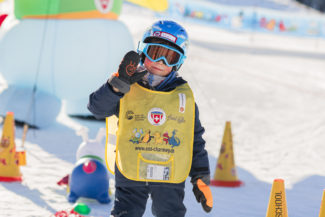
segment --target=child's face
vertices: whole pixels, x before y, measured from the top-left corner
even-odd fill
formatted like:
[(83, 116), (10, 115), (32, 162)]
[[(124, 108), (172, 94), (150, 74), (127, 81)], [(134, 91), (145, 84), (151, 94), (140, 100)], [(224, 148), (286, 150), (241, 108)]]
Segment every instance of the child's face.
[(163, 60), (161, 60), (157, 62), (153, 62), (151, 61), (147, 58), (145, 58), (144, 65), (149, 72), (155, 75), (161, 76), (164, 77), (168, 76), (171, 71), (172, 71), (172, 67), (170, 67), (164, 64)]

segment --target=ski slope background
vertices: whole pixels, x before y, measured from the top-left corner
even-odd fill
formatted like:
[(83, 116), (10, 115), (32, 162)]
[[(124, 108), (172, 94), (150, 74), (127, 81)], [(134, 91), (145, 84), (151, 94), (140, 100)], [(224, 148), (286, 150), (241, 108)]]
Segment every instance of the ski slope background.
[[(285, 182), (288, 211), (290, 217), (318, 217), (325, 182), (325, 40), (312, 38), (283, 37), (272, 35), (223, 31), (219, 29), (191, 23), (186, 20), (179, 20), (188, 31), (191, 40), (188, 58), (179, 73), (191, 84), (199, 108), (201, 120), (205, 128), (206, 147), (210, 156), (211, 175), (213, 176), (226, 121), (231, 121), (232, 127), (235, 159), (238, 177), (246, 184), (239, 188), (221, 188), (211, 187), (214, 199), (214, 207), (211, 213), (205, 214), (192, 193), (192, 186), (187, 179), (185, 201), (188, 217), (208, 216), (219, 217), (265, 217), (272, 183), (275, 178), (283, 178)], [(27, 166), (21, 167), (23, 183), (0, 183), (0, 217), (49, 216), (59, 210), (71, 209), (73, 205), (67, 202), (65, 189), (56, 184), (63, 176), (71, 172), (76, 161), (76, 150), (83, 139), (75, 133), (83, 126), (90, 128), (89, 137), (94, 139), (100, 127), (106, 127), (104, 122), (76, 119), (65, 116), (64, 106), (56, 124), (46, 128), (28, 131), (25, 145), (27, 149)], [(134, 43), (141, 39), (143, 31), (157, 19), (153, 13), (135, 6), (124, 4), (120, 18), (128, 27), (134, 37)], [(90, 216), (109, 216), (112, 204), (102, 205), (92, 200), (83, 199), (91, 208)], [(16, 145), (21, 144), (22, 126), (16, 126)], [(149, 200), (144, 217), (152, 216)], [(0, 89), (5, 88), (6, 84), (0, 73)]]
[(239, 7), (254, 7), (272, 9), (280, 11), (301, 11), (299, 12), (308, 11), (317, 11), (313, 9), (310, 9), (302, 4), (301, 4), (294, 0), (204, 0), (202, 1), (207, 1), (224, 5)]

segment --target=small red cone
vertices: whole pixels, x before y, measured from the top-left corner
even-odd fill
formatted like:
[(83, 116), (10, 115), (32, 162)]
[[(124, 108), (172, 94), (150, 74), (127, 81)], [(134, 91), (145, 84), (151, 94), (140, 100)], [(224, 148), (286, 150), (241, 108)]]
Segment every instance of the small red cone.
[(3, 132), (1, 137), (0, 146), (0, 181), (3, 182), (7, 182), (22, 181), (22, 174), (20, 173), (19, 162), (19, 157), (16, 151), (15, 140), (15, 127), (14, 116), (13, 112), (8, 112), (5, 119), (3, 127)]
[(242, 181), (238, 180), (237, 176), (233, 151), (233, 145), (231, 129), (231, 124), (230, 122), (226, 122), (226, 124), (222, 143), (218, 160), (214, 177), (210, 184), (213, 186), (228, 187), (238, 187), (244, 184)]

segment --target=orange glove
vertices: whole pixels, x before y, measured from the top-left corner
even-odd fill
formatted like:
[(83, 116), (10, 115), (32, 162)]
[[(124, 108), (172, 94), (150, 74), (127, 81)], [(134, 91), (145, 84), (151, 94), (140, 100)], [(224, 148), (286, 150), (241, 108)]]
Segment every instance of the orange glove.
[(208, 176), (204, 176), (193, 180), (192, 182), (193, 184), (193, 192), (198, 202), (201, 203), (202, 207), (205, 212), (209, 212), (212, 210), (213, 204), (213, 199), (211, 191), (208, 185), (209, 185), (210, 181), (210, 177)]

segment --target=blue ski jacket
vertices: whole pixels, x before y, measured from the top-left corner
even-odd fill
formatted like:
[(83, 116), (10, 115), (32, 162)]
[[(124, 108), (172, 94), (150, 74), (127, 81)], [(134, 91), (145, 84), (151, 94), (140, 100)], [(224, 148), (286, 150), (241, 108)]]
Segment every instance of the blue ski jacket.
[[(89, 98), (88, 109), (97, 119), (103, 119), (112, 115), (119, 117), (119, 109), (120, 99), (125, 95), (118, 92), (113, 91), (112, 87), (106, 82), (97, 90), (90, 94)], [(207, 151), (205, 149), (205, 141), (202, 137), (204, 130), (199, 119), (199, 111), (197, 106), (195, 103), (195, 122), (194, 133), (193, 156), (191, 170), (189, 176), (195, 179), (197, 177), (210, 174), (209, 164)], [(177, 184), (170, 183), (148, 182), (143, 182), (130, 180), (124, 177), (115, 166), (115, 176), (116, 186), (121, 187), (126, 186), (130, 187), (131, 186), (156, 185), (167, 185), (173, 187), (180, 187), (184, 188), (184, 182)], [(163, 91), (167, 92), (173, 90), (178, 86), (187, 82), (180, 77), (176, 77), (175, 79), (162, 89), (158, 91)], [(147, 88), (149, 88), (140, 81), (139, 84)]]

